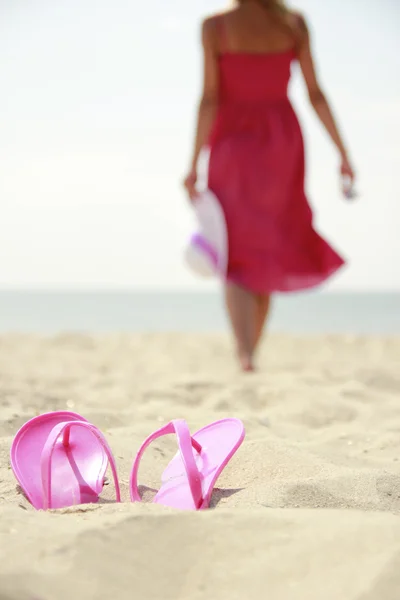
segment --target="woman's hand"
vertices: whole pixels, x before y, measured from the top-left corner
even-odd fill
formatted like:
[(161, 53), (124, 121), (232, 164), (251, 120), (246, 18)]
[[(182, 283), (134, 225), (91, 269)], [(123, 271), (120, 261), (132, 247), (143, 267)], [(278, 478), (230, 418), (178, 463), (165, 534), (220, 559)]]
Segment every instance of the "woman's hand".
[(197, 179), (197, 173), (195, 169), (192, 169), (185, 178), (183, 184), (189, 197), (192, 202), (197, 198), (198, 192), (196, 187)]
[(354, 184), (355, 178), (355, 174), (353, 169), (347, 157), (343, 155), (342, 159), (341, 166), (342, 189), (344, 194), (346, 198), (351, 199), (355, 197)]

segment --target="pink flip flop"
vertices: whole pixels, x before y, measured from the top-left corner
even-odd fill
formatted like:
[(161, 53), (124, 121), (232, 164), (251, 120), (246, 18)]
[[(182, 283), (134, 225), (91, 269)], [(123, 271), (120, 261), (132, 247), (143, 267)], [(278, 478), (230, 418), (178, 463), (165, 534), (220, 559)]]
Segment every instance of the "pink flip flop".
[(227, 464), (244, 440), (245, 434), (244, 427), (241, 421), (237, 419), (229, 418), (215, 422), (200, 430), (191, 437), (187, 424), (184, 420), (174, 420), (151, 435), (144, 441), (137, 454), (130, 477), (130, 495), (132, 501), (141, 501), (137, 483), (137, 478), (140, 461), (145, 449), (156, 439), (168, 434), (176, 434), (179, 448), (178, 452), (167, 467), (162, 476), (163, 485), (154, 498), (154, 502), (179, 509), (188, 510), (198, 510), (208, 508), (216, 481)]
[(15, 476), (28, 499), (36, 509), (52, 509), (97, 502), (104, 485), (105, 474), (110, 463), (115, 485), (117, 502), (120, 502), (120, 492), (115, 461), (105, 438), (99, 430), (78, 414), (66, 411), (58, 411), (38, 416), (25, 423), (16, 434), (11, 447), (11, 465)]

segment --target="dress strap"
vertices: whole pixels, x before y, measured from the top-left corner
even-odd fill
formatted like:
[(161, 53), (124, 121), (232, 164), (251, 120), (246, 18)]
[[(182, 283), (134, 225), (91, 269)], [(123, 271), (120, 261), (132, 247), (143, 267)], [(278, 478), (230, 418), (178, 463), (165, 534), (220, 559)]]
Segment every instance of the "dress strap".
[(293, 16), (293, 20), (295, 31), (295, 49), (297, 53), (301, 50), (302, 45), (308, 36), (308, 30), (306, 22), (303, 16), (296, 12)]
[(217, 45), (219, 53), (222, 54), (228, 51), (227, 37), (225, 21), (223, 15), (219, 15), (216, 20), (216, 33)]

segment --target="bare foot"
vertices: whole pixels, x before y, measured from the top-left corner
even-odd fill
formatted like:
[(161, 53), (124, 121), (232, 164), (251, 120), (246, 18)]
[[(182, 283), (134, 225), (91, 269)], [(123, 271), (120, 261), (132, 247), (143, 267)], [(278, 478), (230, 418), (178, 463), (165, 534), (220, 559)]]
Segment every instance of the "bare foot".
[(250, 355), (244, 354), (239, 354), (239, 361), (243, 371), (246, 372), (254, 372), (255, 370), (252, 357)]

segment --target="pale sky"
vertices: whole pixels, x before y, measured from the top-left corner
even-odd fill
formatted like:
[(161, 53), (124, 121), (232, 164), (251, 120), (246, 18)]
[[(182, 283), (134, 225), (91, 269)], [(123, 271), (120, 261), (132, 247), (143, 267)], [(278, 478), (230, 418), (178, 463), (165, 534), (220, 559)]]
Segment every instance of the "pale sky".
[[(182, 260), (182, 249), (191, 230), (192, 217), (179, 183), (190, 159), (196, 103), (201, 81), (199, 18), (225, 6), (216, 0), (47, 0), (0, 0), (0, 286), (94, 286), (207, 288), (188, 272)], [(352, 205), (341, 199), (338, 187), (338, 161), (332, 147), (309, 107), (296, 71), (291, 95), (305, 129), (309, 170), (307, 187), (319, 230), (349, 259), (349, 267), (330, 284), (330, 289), (400, 289), (400, 41), (400, 2), (393, 0), (298, 0), (295, 5), (306, 13), (313, 31), (314, 47), (322, 81), (348, 143), (359, 178), (360, 199)]]

